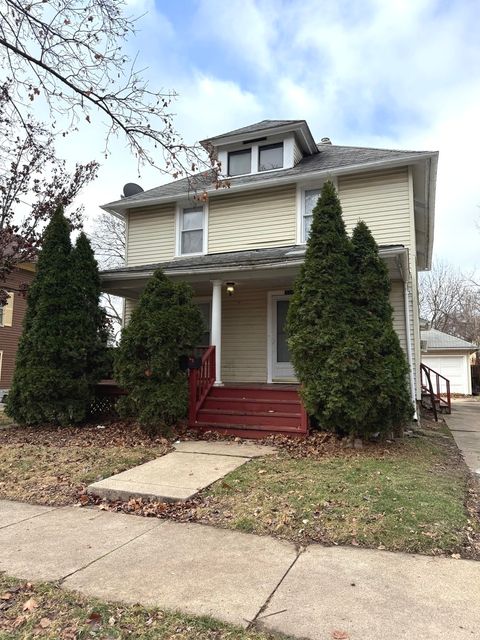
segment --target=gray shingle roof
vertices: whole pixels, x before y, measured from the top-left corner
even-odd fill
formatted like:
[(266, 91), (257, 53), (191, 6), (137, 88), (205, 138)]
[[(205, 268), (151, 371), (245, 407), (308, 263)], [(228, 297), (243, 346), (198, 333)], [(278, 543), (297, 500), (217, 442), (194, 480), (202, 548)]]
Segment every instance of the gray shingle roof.
[(434, 350), (446, 350), (450, 349), (455, 350), (476, 350), (478, 347), (467, 341), (435, 329), (421, 331), (421, 339), (427, 341), (427, 351)]
[(128, 273), (138, 271), (153, 270), (160, 268), (173, 272), (188, 269), (193, 272), (197, 270), (202, 270), (209, 267), (236, 266), (251, 266), (281, 262), (296, 262), (303, 258), (305, 251), (304, 245), (292, 246), (270, 248), (202, 255), (182, 258), (164, 262), (132, 267), (122, 267), (103, 271), (102, 273)]
[(224, 137), (242, 134), (248, 134), (268, 129), (275, 128), (287, 125), (306, 123), (306, 120), (268, 120), (268, 119), (243, 127), (203, 140), (202, 142), (213, 141)]
[[(301, 176), (306, 176), (310, 173), (334, 171), (341, 168), (350, 167), (354, 168), (358, 165), (373, 164), (390, 160), (395, 161), (431, 153), (424, 151), (416, 151), (396, 150), (320, 144), (316, 154), (304, 157), (297, 165), (291, 168), (268, 172), (268, 176), (261, 173), (229, 178), (230, 187), (254, 185), (278, 178), (292, 179), (292, 181)], [(166, 198), (184, 197), (193, 192), (214, 189), (211, 172), (204, 172), (193, 178), (184, 178), (105, 205), (106, 209), (121, 204), (123, 208), (127, 205), (135, 206), (135, 202), (140, 202), (142, 207), (148, 205), (149, 200), (153, 201), (159, 198)]]
[[(210, 268), (220, 268), (229, 266), (240, 267), (256, 266), (264, 264), (289, 263), (296, 263), (302, 261), (305, 253), (305, 245), (291, 245), (283, 247), (278, 247), (211, 254), (181, 258), (169, 261), (130, 267), (121, 267), (102, 271), (102, 274), (116, 274), (152, 271), (160, 268), (171, 273), (188, 269), (191, 273)], [(404, 245), (381, 245), (379, 249), (399, 248)]]

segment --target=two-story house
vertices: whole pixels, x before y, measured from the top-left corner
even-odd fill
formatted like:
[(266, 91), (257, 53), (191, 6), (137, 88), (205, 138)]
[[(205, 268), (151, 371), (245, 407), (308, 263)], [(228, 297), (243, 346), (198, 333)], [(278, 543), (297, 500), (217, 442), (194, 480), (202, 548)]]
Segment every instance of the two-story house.
[[(127, 226), (126, 267), (102, 272), (104, 290), (125, 298), (124, 317), (127, 321), (150, 275), (160, 266), (169, 277), (189, 282), (204, 313), (208, 330), (203, 343), (214, 346), (203, 359), (215, 360), (215, 385), (206, 392), (204, 382), (191, 400), (190, 422), (203, 429), (215, 424), (229, 432), (261, 432), (269, 426), (284, 432), (303, 431), (306, 419), (301, 415), (284, 327), (291, 291), (303, 260), (312, 214), (323, 182), (328, 178), (336, 184), (349, 231), (362, 218), (373, 232), (389, 270), (392, 285), (391, 300), (395, 314), (395, 326), (409, 362), (412, 402), (420, 398), (419, 366), (420, 360), (420, 341), (417, 273), (430, 268), (432, 251), (437, 152), (392, 150), (332, 145), (328, 138), (316, 143), (305, 120), (267, 120), (202, 141), (203, 146), (213, 145), (230, 183), (230, 188), (216, 190), (208, 173), (203, 176), (200, 187), (209, 194), (205, 203), (195, 200), (186, 178), (104, 205), (105, 210), (124, 219)], [(213, 362), (199, 374), (200, 379), (212, 378)]]

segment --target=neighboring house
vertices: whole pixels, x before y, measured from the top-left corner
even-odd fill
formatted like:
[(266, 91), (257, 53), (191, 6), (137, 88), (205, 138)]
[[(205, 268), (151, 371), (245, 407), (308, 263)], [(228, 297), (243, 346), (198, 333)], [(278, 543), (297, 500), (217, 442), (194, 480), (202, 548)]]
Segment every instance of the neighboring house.
[(12, 381), (18, 342), (22, 332), (23, 320), (26, 309), (26, 295), (21, 292), (22, 286), (30, 284), (34, 276), (34, 264), (27, 263), (17, 266), (7, 277), (6, 281), (0, 284), (9, 292), (8, 302), (6, 306), (0, 306), (0, 399), (4, 391), (8, 390)]
[(422, 351), (421, 362), (450, 381), (450, 393), (472, 395), (471, 362), (471, 355), (477, 351), (478, 347), (471, 343), (435, 329), (421, 330)]
[[(392, 150), (332, 145), (328, 138), (317, 145), (305, 120), (285, 121), (266, 120), (201, 142), (205, 146), (214, 145), (231, 187), (217, 190), (207, 172), (196, 181), (196, 189), (209, 195), (206, 202), (194, 201), (189, 180), (179, 180), (105, 205), (103, 209), (127, 221), (126, 266), (102, 272), (103, 290), (125, 298), (124, 319), (128, 319), (150, 275), (160, 266), (170, 278), (190, 282), (209, 326), (205, 341), (215, 346), (216, 386), (207, 393), (204, 406), (201, 390), (192, 402), (190, 421), (204, 427), (209, 424), (238, 425), (247, 430), (284, 423), (285, 431), (299, 429), (299, 408), (290, 407), (293, 392), (285, 384), (297, 382), (289, 356), (284, 326), (290, 295), (303, 260), (312, 214), (324, 180), (331, 179), (336, 183), (348, 231), (362, 218), (373, 232), (390, 273), (395, 326), (410, 364), (412, 401), (420, 398), (419, 366), (420, 350), (417, 273), (431, 268), (437, 152)], [(273, 402), (273, 392), (280, 401), (282, 389), (284, 405)], [(231, 402), (236, 395), (245, 403)]]

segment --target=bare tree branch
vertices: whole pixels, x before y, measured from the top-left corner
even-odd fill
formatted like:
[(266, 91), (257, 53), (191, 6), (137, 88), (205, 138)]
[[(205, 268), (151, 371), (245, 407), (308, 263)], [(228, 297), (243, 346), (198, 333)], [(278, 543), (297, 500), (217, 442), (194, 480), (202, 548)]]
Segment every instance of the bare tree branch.
[(4, 116), (13, 128), (25, 127), (32, 104), (41, 96), (50, 110), (53, 130), (63, 136), (92, 121), (96, 113), (106, 124), (104, 153), (108, 155), (111, 136), (123, 136), (139, 163), (153, 166), (175, 178), (191, 176), (202, 169), (212, 170), (212, 183), (219, 184), (220, 167), (211, 149), (207, 154), (200, 145), (186, 145), (175, 130), (171, 105), (177, 94), (173, 91), (151, 89), (136, 61), (129, 58), (125, 51), (128, 39), (135, 33), (136, 19), (126, 14), (127, 3), (117, 0), (0, 0), (0, 47), (4, 53), (2, 91), (6, 99)]
[(125, 236), (126, 228), (124, 221), (107, 213), (101, 213), (96, 219), (92, 233), (90, 235), (91, 244), (101, 268), (108, 269), (125, 265), (125, 258), (126, 240)]
[[(59, 206), (65, 207), (72, 229), (81, 228), (83, 207), (68, 208), (84, 186), (96, 177), (98, 169), (98, 163), (77, 164), (73, 172), (68, 172), (65, 161), (56, 157), (54, 145), (54, 136), (41, 125), (29, 117), (26, 122), (27, 129), (24, 136), (15, 136), (10, 133), (0, 114), (0, 303), (5, 304), (6, 292), (3, 286), (5, 279), (15, 266), (20, 263), (31, 262), (35, 257), (42, 240), (43, 231), (53, 212)], [(2, 113), (2, 95), (0, 94), (0, 113)]]
[(433, 265), (432, 270), (423, 275), (420, 282), (420, 310), (422, 317), (429, 321), (430, 325), (434, 328), (444, 332), (467, 340), (476, 344), (480, 344), (480, 290), (478, 285), (470, 276), (466, 276), (445, 262), (438, 262)]
[[(101, 268), (108, 269), (123, 266), (125, 261), (126, 236), (125, 238), (126, 226), (124, 221), (110, 214), (102, 213), (96, 219), (90, 238), (94, 252)], [(101, 297), (101, 304), (105, 309), (111, 324), (114, 341), (118, 342), (122, 325), (122, 318), (121, 311), (123, 302), (121, 298), (105, 293)]]

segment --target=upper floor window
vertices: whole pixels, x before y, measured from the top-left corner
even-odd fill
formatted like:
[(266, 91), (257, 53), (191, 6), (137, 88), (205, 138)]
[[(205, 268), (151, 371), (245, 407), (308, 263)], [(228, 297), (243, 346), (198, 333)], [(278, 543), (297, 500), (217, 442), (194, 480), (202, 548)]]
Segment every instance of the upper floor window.
[(313, 189), (309, 190), (305, 190), (304, 193), (303, 207), (302, 224), (302, 242), (307, 242), (310, 232), (311, 225), (313, 216), (313, 210), (316, 205), (321, 192), (320, 189)]
[(259, 148), (258, 171), (267, 171), (282, 168), (284, 164), (284, 151), (283, 142), (261, 146)]
[(198, 206), (194, 207), (189, 207), (181, 209), (180, 214), (180, 254), (183, 255), (203, 253), (204, 245), (204, 210), (203, 206)]
[(7, 301), (6, 305), (0, 306), (0, 327), (11, 327), (13, 322), (13, 314), (14, 296), (14, 292), (9, 292)]
[(246, 149), (242, 149), (238, 151), (228, 152), (228, 175), (233, 176), (251, 173), (252, 169), (251, 164), (251, 149), (250, 148)]

